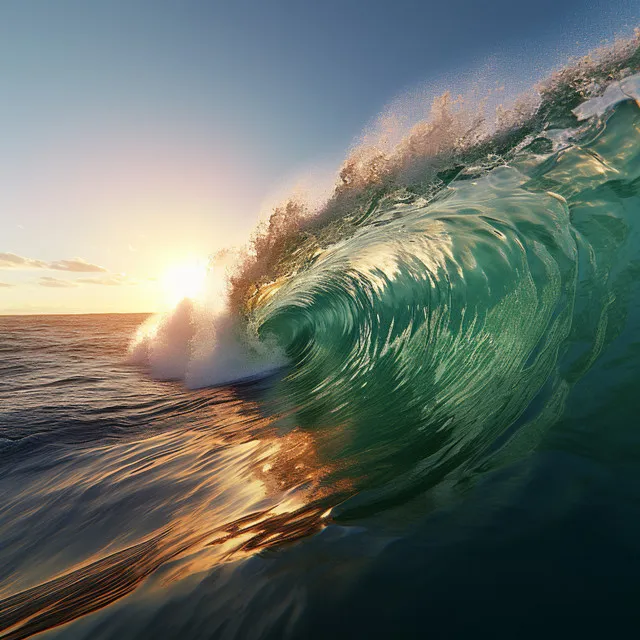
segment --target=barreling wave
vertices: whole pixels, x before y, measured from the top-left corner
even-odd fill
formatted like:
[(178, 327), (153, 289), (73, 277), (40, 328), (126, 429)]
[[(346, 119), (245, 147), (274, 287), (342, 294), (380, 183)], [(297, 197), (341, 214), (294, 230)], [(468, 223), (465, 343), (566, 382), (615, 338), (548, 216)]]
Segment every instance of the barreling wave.
[[(229, 307), (211, 322), (240, 361), (255, 363), (239, 373), (226, 359), (192, 357), (199, 343), (190, 333), (180, 353), (160, 360), (182, 363), (179, 374), (191, 387), (255, 375), (288, 364), (288, 369), (268, 394), (275, 415), (295, 415), (296, 425), (321, 433), (333, 458), (361, 478), (358, 488), (370, 488), (366, 504), (385, 503), (390, 493), (411, 495), (454, 474), (458, 479), (536, 445), (547, 428), (560, 417), (571, 389), (621, 330), (638, 253), (633, 203), (637, 204), (640, 169), (639, 110), (640, 31), (634, 37), (598, 51), (551, 76), (533, 92), (490, 120), (481, 109), (445, 94), (434, 102), (430, 120), (417, 123), (397, 145), (384, 151), (374, 143), (357, 148), (345, 162), (333, 197), (312, 217), (302, 204), (291, 201), (275, 210), (267, 226), (258, 231), (249, 254), (230, 279)], [(221, 362), (227, 376), (206, 376), (208, 366), (218, 371)], [(181, 326), (201, 326), (190, 315)]]

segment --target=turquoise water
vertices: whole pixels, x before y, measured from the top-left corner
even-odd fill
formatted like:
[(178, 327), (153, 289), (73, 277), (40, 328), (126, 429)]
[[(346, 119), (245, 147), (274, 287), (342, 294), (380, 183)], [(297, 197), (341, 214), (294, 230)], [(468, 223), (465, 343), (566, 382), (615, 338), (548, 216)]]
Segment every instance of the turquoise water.
[[(369, 506), (405, 498), (446, 478), (448, 483), (464, 485), (479, 473), (517, 459), (549, 438), (548, 429), (571, 414), (571, 407), (590, 406), (610, 386), (621, 390), (634, 381), (638, 303), (640, 120), (638, 105), (628, 99), (597, 121), (569, 132), (558, 148), (547, 153), (531, 152), (535, 139), (509, 162), (480, 177), (461, 175), (429, 202), (418, 195), (387, 200), (352, 237), (327, 249), (310, 268), (281, 286), (257, 312), (262, 334), (274, 334), (296, 366), (278, 386), (273, 396), (294, 402), (308, 429), (326, 430), (328, 422), (349, 432), (334, 455), (366, 469), (361, 487), (375, 491)], [(622, 395), (619, 410), (634, 399)], [(622, 369), (609, 364), (614, 352)]]
[[(125, 360), (126, 347), (143, 317), (0, 318), (0, 490), (0, 638), (24, 638), (39, 632), (62, 638), (148, 638), (510, 637), (623, 635), (635, 631), (640, 563), (640, 436), (640, 108), (636, 102), (638, 80), (631, 65), (618, 80), (591, 89), (591, 101), (555, 98), (518, 130), (498, 141), (503, 153), (481, 163), (477, 145), (474, 162), (436, 168), (437, 180), (378, 183), (355, 194), (353, 218), (325, 219), (303, 228), (304, 239), (253, 292), (245, 320), (252, 342), (245, 343), (245, 323), (217, 318), (215, 358), (198, 355), (203, 336), (196, 311), (186, 303), (134, 347), (136, 366)], [(333, 224), (341, 232), (325, 242), (323, 232)], [(234, 366), (236, 382), (220, 378)]]

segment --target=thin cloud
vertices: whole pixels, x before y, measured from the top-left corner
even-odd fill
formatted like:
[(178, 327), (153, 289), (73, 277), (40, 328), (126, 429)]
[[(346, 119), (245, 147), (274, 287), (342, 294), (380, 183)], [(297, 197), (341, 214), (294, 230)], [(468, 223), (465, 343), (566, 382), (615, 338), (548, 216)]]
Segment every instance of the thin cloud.
[(69, 260), (61, 260), (49, 263), (48, 268), (53, 270), (82, 273), (101, 272), (107, 272), (107, 269), (95, 264), (90, 263), (81, 258), (76, 258)]
[(19, 270), (32, 269), (52, 270), (79, 273), (106, 273), (107, 269), (98, 265), (89, 262), (81, 258), (65, 259), (51, 262), (47, 262), (18, 255), (13, 253), (4, 252), (0, 254), (0, 269), (15, 269)]
[(41, 269), (45, 269), (49, 266), (45, 262), (28, 258), (11, 253), (3, 252), (0, 255), (0, 269), (28, 269), (32, 268)]
[(53, 277), (44, 276), (39, 279), (38, 283), (40, 286), (54, 288), (69, 288), (78, 286), (74, 282)]
[(118, 286), (128, 284), (136, 284), (135, 280), (129, 278), (124, 274), (115, 274), (102, 277), (93, 277), (81, 278), (75, 279), (77, 283), (108, 286)]

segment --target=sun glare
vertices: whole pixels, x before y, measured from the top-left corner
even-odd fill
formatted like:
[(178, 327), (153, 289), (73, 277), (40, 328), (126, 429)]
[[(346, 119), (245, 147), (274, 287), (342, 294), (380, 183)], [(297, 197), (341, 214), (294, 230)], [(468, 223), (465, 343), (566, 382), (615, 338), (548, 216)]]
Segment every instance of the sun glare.
[(192, 299), (196, 299), (202, 296), (204, 292), (208, 269), (206, 262), (197, 260), (191, 260), (191, 261), (178, 264), (171, 267), (166, 271), (162, 280), (163, 289), (166, 293), (167, 300), (171, 305), (175, 305), (185, 298)]

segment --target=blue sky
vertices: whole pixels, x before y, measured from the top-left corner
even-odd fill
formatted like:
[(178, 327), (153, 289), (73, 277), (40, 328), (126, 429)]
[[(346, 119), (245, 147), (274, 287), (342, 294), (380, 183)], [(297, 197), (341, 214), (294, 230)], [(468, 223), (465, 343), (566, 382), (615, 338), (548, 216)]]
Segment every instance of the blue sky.
[[(13, 286), (0, 287), (0, 312), (143, 310), (157, 308), (162, 270), (245, 241), (267, 201), (315, 167), (323, 175), (336, 168), (355, 139), (393, 99), (421, 84), (443, 87), (469, 77), (489, 61), (508, 86), (523, 87), (555, 65), (633, 27), (638, 21), (638, 1), (541, 0), (537, 2), (450, 0), (446, 2), (359, 2), (147, 0), (3, 0), (0, 4), (0, 234), (0, 282)], [(50, 265), (79, 258), (101, 271), (51, 269)], [(3, 252), (32, 262), (1, 261)]]

